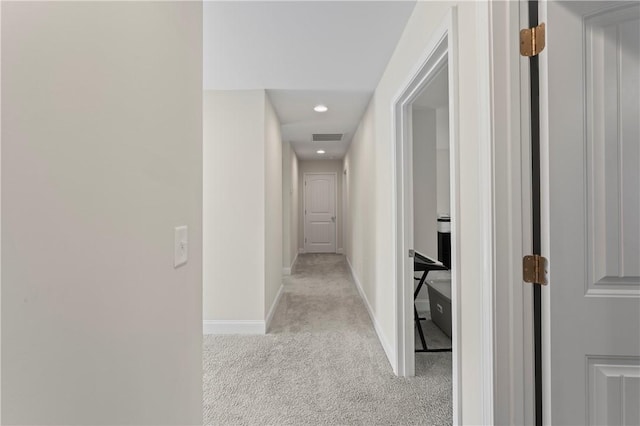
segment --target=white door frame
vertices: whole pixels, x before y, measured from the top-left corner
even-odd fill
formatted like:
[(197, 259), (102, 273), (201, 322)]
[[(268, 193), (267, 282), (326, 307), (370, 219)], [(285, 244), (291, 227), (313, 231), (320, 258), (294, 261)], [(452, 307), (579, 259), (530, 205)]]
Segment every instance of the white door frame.
[[(519, 2), (477, 3), (478, 116), (480, 155), (481, 210), (479, 223), (482, 227), (483, 273), (476, 279), (482, 287), (482, 385), (478, 391), (482, 396), (483, 424), (533, 424), (533, 377), (532, 298), (528, 286), (522, 282), (521, 267), (522, 254), (529, 254), (531, 245), (528, 69), (518, 54), (520, 21), (527, 14)], [(459, 167), (458, 58), (457, 42), (458, 38), (456, 8), (452, 7), (392, 105), (395, 140), (395, 208), (394, 212), (397, 291), (396, 295), (397, 357), (394, 369), (398, 375), (405, 376), (414, 373), (413, 274), (413, 264), (407, 253), (413, 242), (412, 170), (411, 153), (411, 103), (445, 60), (449, 67), (450, 158), (452, 218), (453, 424), (462, 422), (460, 331), (460, 313), (458, 306), (460, 295), (459, 277), (460, 239), (458, 232), (460, 209)]]
[(490, 73), (491, 155), (492, 168), (493, 208), (494, 232), (492, 245), (494, 252), (494, 366), (500, 366), (494, 370), (494, 423), (499, 424), (535, 425), (534, 389), (533, 292), (532, 285), (522, 282), (522, 257), (532, 252), (531, 200), (531, 152), (529, 60), (519, 55), (519, 30), (528, 26), (528, 13), (526, 0), (512, 2), (489, 2), (481, 8), (489, 24)]
[(335, 223), (334, 227), (335, 237), (335, 250), (334, 254), (338, 252), (338, 223), (339, 219), (338, 215), (337, 190), (337, 172), (303, 172), (303, 182), (302, 186), (303, 190), (303, 209), (302, 213), (303, 227), (303, 242), (304, 252), (307, 253), (306, 230), (306, 184), (306, 179), (308, 175), (334, 175), (334, 205)]
[(460, 240), (458, 231), (460, 211), (459, 168), (458, 96), (457, 25), (457, 9), (452, 7), (440, 27), (435, 33), (414, 70), (394, 100), (392, 113), (394, 118), (395, 148), (395, 201), (396, 209), (394, 219), (396, 225), (395, 246), (396, 259), (395, 264), (397, 285), (395, 297), (397, 336), (395, 373), (401, 376), (411, 376), (415, 374), (415, 357), (413, 296), (414, 286), (413, 259), (408, 256), (409, 249), (413, 249), (413, 192), (412, 141), (412, 104), (421, 92), (444, 67), (448, 65), (449, 91), (449, 105), (451, 197), (452, 305), (452, 345), (453, 423), (458, 424), (461, 419), (461, 384), (460, 367), (461, 363), (460, 316), (459, 304), (460, 296), (460, 265)]
[(493, 369), (491, 376), (483, 380), (485, 423), (535, 425), (534, 386), (533, 292), (531, 285), (522, 281), (522, 258), (532, 251), (531, 198), (531, 151), (529, 61), (519, 55), (519, 30), (528, 26), (527, 0), (511, 2), (494, 2), (486, 1), (477, 3), (479, 85), (480, 96), (478, 108), (479, 114), (481, 154), (481, 173), (482, 187), (487, 189), (481, 193), (483, 209), (483, 245), (485, 252), (483, 267), (483, 328), (484, 365)]

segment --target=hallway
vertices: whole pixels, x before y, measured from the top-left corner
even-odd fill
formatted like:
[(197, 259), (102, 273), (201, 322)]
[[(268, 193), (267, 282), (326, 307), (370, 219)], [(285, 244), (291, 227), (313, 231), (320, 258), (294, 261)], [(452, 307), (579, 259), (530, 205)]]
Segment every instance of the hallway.
[(204, 389), (204, 423), (220, 425), (237, 424), (259, 425), (268, 424), (324, 425), (333, 424), (452, 424), (451, 379), (451, 353), (420, 354), (416, 359), (416, 377), (407, 379), (395, 377), (381, 347), (366, 309), (353, 282), (344, 256), (331, 254), (300, 254), (291, 276), (284, 277), (284, 290), (268, 335), (205, 335), (203, 347)]

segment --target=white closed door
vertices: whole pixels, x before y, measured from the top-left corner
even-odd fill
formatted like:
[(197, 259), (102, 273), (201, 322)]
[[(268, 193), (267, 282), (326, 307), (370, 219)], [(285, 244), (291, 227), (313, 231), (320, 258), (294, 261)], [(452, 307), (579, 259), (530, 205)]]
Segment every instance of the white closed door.
[(305, 193), (304, 202), (304, 234), (305, 242), (304, 246), (307, 253), (336, 253), (336, 174), (304, 174)]
[(540, 55), (541, 89), (543, 252), (549, 259), (549, 285), (543, 288), (543, 332), (545, 336), (543, 369), (545, 378), (544, 397), (545, 424), (562, 425), (640, 425), (640, 66), (640, 2), (568, 2), (544, 1), (540, 21), (546, 24), (546, 48)]

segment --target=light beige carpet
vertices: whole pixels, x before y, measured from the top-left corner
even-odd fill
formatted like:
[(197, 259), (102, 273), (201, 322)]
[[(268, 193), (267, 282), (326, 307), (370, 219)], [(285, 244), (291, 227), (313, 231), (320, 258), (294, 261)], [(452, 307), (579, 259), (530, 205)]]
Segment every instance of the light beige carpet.
[(365, 307), (352, 281), (344, 255), (300, 255), (293, 274), (284, 280), (284, 292), (273, 319), (271, 329), (266, 336), (204, 336), (204, 424), (227, 425), (442, 425), (452, 424), (451, 373), (451, 353), (416, 354), (417, 377), (400, 379), (394, 375), (376, 335)]

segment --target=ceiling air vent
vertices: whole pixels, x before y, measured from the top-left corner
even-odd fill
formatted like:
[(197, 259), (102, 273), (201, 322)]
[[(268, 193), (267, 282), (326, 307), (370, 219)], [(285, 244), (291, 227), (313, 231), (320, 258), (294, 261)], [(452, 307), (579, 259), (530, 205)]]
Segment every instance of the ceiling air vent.
[(313, 134), (312, 137), (312, 141), (317, 142), (341, 141), (343, 136), (343, 134)]

